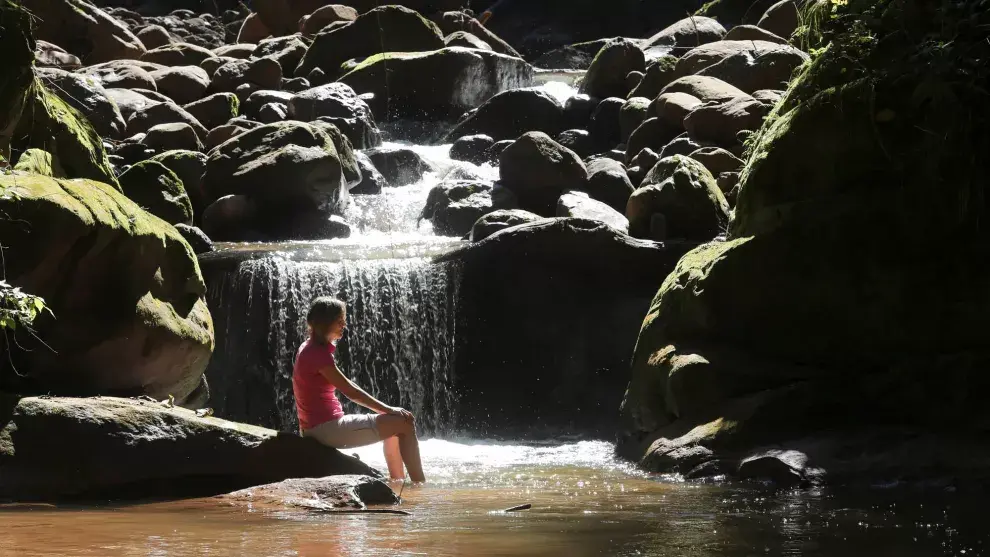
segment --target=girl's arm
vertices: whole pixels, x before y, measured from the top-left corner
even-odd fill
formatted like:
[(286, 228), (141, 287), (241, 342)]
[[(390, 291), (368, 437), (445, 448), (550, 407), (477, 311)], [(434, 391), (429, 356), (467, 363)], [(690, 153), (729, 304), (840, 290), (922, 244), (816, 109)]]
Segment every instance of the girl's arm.
[(334, 363), (320, 369), (320, 373), (336, 388), (352, 401), (379, 414), (401, 414), (401, 409), (391, 407), (383, 403), (372, 396), (345, 376)]

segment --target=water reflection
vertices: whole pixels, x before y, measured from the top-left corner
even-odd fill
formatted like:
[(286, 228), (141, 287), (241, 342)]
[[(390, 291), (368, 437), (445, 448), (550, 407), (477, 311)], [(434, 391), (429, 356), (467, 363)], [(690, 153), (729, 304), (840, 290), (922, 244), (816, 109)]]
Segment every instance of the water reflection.
[[(979, 498), (954, 492), (894, 489), (847, 493), (813, 490), (776, 492), (752, 486), (704, 485), (659, 481), (611, 459), (611, 447), (605, 443), (586, 442), (555, 446), (494, 445), (431, 440), (423, 443), (429, 472), (437, 479), (424, 487), (404, 489), (402, 506), (411, 516), (356, 515), (335, 516), (291, 511), (263, 513), (202, 500), (176, 503), (84, 510), (21, 509), (0, 513), (0, 555), (103, 555), (380, 556), (411, 555), (450, 556), (552, 555), (749, 556), (753, 555), (880, 556), (982, 555), (987, 544), (983, 526), (976, 523)], [(362, 459), (380, 464), (378, 446), (359, 450)], [(491, 512), (522, 503), (533, 503), (533, 510), (516, 513)]]

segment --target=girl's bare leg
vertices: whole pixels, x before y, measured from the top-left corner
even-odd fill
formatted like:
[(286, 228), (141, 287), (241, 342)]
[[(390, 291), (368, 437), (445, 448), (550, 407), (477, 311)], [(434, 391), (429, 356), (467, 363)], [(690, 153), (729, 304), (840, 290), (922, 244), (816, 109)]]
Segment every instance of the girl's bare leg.
[(395, 436), (383, 439), (383, 445), (384, 455), (387, 465), (391, 480), (403, 480), (405, 477), (405, 470), (400, 449), (399, 438)]
[(409, 474), (411, 480), (415, 482), (425, 482), (419, 449), (419, 445), (414, 423), (400, 416), (390, 415), (378, 415), (377, 422), (380, 437), (384, 440), (394, 437), (398, 438), (399, 452)]

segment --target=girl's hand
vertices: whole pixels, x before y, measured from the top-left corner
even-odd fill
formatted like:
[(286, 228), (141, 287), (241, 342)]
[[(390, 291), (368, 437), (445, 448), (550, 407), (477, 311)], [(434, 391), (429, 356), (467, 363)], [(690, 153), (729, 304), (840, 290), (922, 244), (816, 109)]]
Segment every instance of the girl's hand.
[(410, 422), (414, 421), (414, 417), (412, 413), (405, 409), (397, 407), (388, 407), (386, 414), (400, 416)]

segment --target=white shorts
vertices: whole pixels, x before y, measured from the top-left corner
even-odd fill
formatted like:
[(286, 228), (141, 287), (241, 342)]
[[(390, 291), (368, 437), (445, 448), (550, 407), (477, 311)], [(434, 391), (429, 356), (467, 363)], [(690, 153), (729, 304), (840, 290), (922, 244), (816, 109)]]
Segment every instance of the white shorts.
[(369, 445), (381, 441), (377, 425), (377, 414), (347, 414), (336, 420), (325, 422), (310, 429), (302, 432), (303, 437), (313, 438), (322, 444), (339, 449), (344, 449)]

